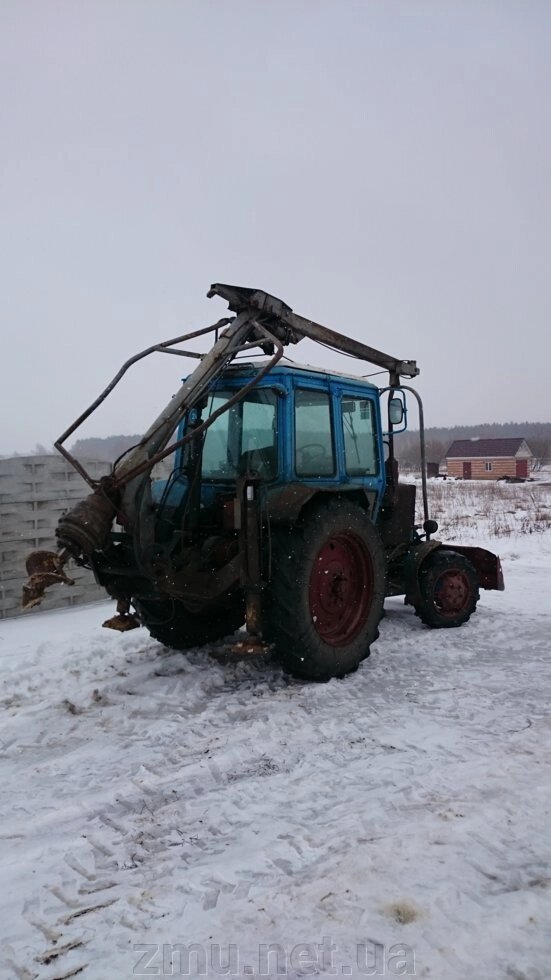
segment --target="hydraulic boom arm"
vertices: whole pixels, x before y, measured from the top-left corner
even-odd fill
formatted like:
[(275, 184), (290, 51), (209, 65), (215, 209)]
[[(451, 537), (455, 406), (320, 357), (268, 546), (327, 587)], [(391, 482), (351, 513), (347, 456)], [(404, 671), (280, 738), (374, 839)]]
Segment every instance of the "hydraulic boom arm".
[[(294, 334), (291, 342), (297, 342), (304, 338), (308, 338), (344, 353), (366, 361), (389, 371), (391, 385), (398, 384), (400, 376), (412, 378), (420, 373), (414, 360), (401, 360), (295, 313), (282, 301), (262, 291), (222, 284), (213, 284), (207, 296), (219, 295), (227, 301), (231, 310), (237, 313), (249, 309), (274, 319), (280, 330), (284, 326)], [(275, 332), (273, 324), (271, 331)]]

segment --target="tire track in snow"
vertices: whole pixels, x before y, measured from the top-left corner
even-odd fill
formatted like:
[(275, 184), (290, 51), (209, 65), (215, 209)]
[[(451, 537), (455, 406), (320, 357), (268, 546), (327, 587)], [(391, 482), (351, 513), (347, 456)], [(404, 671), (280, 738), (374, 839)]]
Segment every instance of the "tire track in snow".
[[(156, 644), (124, 640), (124, 678), (112, 650), (108, 655), (113, 671), (106, 674), (104, 654), (95, 675), (92, 663), (78, 688), (58, 670), (54, 684), (43, 688), (40, 702), (21, 711), (8, 757), (33, 765), (37, 801), (19, 800), (31, 815), (24, 826), (27, 837), (10, 843), (22, 853), (30, 846), (45, 876), (23, 913), (35, 938), (13, 941), (12, 960), (22, 976), (60, 977), (75, 969), (94, 976), (119, 976), (103, 958), (106, 944), (129, 975), (132, 942), (181, 939), (180, 920), (196, 941), (251, 922), (267, 938), (277, 929), (300, 940), (325, 927), (389, 940), (398, 935), (377, 910), (404, 895), (419, 904), (423, 917), (415, 938), (439, 977), (468, 975), (469, 951), (443, 949), (442, 935), (455, 919), (459, 946), (473, 927), (475, 913), (490, 934), (501, 901), (523, 897), (531, 910), (545, 902), (544, 856), (528, 842), (545, 838), (541, 812), (518, 811), (519, 800), (530, 792), (542, 754), (542, 728), (547, 708), (541, 689), (546, 645), (537, 622), (514, 619), (507, 623), (507, 646), (496, 650), (495, 617), (482, 608), (479, 631), (470, 626), (446, 635), (403, 622), (410, 612), (392, 604), (372, 658), (350, 679), (318, 687), (287, 683), (276, 666), (219, 667), (197, 652), (186, 658), (160, 653)], [(533, 727), (514, 735), (519, 708), (533, 712)], [(83, 710), (75, 717), (60, 707), (65, 696)], [(448, 865), (462, 870), (450, 892)], [(46, 789), (50, 785), (62, 793), (59, 808)], [(530, 671), (514, 646), (529, 650)], [(514, 854), (515, 870), (507, 879), (505, 862)], [(423, 882), (428, 876), (434, 895), (424, 899)], [(14, 820), (7, 831), (16, 836), (21, 826)], [(45, 963), (52, 949), (63, 950), (53, 961)], [(514, 802), (508, 799), (509, 786), (517, 787)], [(417, 841), (424, 840), (424, 853), (417, 853)]]

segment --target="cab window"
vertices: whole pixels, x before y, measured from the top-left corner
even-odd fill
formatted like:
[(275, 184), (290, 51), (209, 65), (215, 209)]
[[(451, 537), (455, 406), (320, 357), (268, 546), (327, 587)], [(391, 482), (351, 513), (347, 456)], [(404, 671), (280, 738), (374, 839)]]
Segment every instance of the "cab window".
[(335, 474), (335, 462), (330, 401), (328, 392), (305, 389), (297, 389), (295, 393), (295, 469), (298, 477), (329, 476)]
[[(277, 395), (273, 389), (259, 388), (252, 391), (241, 401), (219, 416), (206, 431), (203, 449), (202, 475), (205, 480), (234, 480), (248, 472), (254, 472), (266, 480), (274, 479), (277, 474)], [(204, 419), (218, 410), (235, 392), (224, 390), (211, 394)]]
[(378, 450), (374, 405), (372, 400), (358, 397), (344, 396), (342, 400), (342, 414), (346, 472), (351, 476), (376, 475), (379, 469)]

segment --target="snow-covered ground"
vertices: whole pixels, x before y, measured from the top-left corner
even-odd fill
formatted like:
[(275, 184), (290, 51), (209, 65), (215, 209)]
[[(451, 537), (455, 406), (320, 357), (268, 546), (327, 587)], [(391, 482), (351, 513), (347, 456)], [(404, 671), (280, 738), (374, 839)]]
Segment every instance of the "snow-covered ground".
[[(185, 656), (166, 651), (142, 630), (120, 635), (101, 629), (109, 603), (0, 623), (0, 725), (1, 977), (118, 979), (136, 976), (316, 976), (414, 975), (439, 980), (533, 980), (551, 977), (551, 819), (550, 740), (551, 531), (522, 532), (522, 515), (506, 538), (492, 536), (491, 515), (480, 515), (482, 536), (503, 558), (507, 592), (483, 593), (476, 617), (460, 630), (428, 631), (399, 600), (390, 600), (372, 656), (350, 678), (318, 686), (287, 679), (275, 663), (220, 664), (202, 649)], [(454, 529), (463, 540), (478, 537), (468, 521)]]

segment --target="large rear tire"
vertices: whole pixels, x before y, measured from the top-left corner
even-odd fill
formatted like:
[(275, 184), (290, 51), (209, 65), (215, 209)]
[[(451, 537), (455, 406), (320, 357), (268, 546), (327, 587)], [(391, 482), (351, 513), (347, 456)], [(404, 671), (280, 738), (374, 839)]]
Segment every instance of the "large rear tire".
[(382, 615), (386, 584), (384, 551), (379, 535), (363, 508), (342, 500), (332, 500), (310, 513), (302, 525), (289, 529), (274, 529), (272, 537), (272, 563), (270, 584), (265, 593), (264, 614), (264, 633), (267, 640), (275, 644), (275, 652), (287, 671), (301, 679), (324, 681), (350, 673), (369, 655), (371, 643), (378, 637), (378, 624)]
[(419, 574), (419, 596), (414, 605), (416, 615), (430, 628), (450, 628), (460, 626), (468, 620), (476, 608), (479, 597), (479, 588), (476, 572), (472, 564), (465, 556), (450, 550), (437, 550), (430, 555), (421, 566)]
[(166, 646), (176, 650), (184, 650), (218, 640), (235, 632), (244, 622), (244, 610), (238, 603), (226, 609), (212, 610), (206, 615), (191, 614), (176, 598), (136, 600), (133, 603), (143, 624), (148, 630), (151, 636)]

